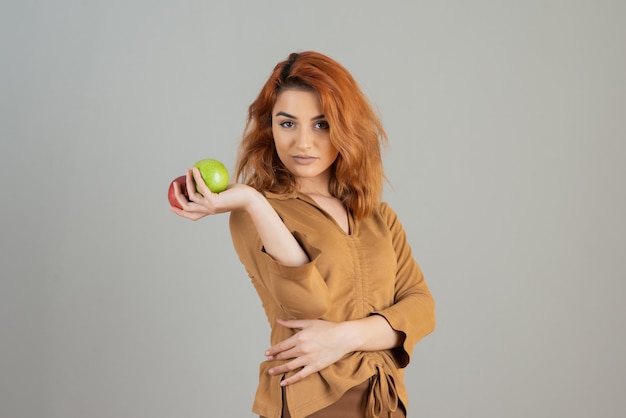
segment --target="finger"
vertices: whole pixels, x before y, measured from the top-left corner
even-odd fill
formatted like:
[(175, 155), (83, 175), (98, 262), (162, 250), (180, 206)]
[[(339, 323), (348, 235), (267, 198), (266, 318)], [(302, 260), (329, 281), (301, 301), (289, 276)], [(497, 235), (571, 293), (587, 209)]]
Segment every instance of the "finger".
[(204, 199), (204, 195), (201, 192), (201, 186), (204, 182), (201, 179), (201, 183), (197, 183), (195, 171), (198, 169), (195, 168), (187, 170), (187, 185), (189, 201), (194, 202), (200, 203)]
[(191, 198), (191, 196), (197, 194), (193, 175), (192, 170), (188, 169), (186, 171), (186, 183), (188, 196)]
[(295, 342), (293, 336), (271, 347), (265, 351), (265, 355), (269, 360), (282, 359), (293, 358), (288, 356), (288, 351), (295, 348)]
[(280, 325), (288, 328), (295, 329), (302, 329), (306, 327), (306, 326), (310, 324), (310, 320), (284, 320), (279, 318), (277, 321)]
[(278, 375), (282, 374), (302, 368), (306, 366), (306, 360), (302, 358), (296, 358), (296, 359), (280, 365), (275, 366), (268, 370), (269, 375)]
[(300, 371), (286, 379), (282, 380), (280, 384), (282, 386), (287, 386), (298, 382), (305, 378), (314, 372), (314, 371), (311, 367), (305, 366)]
[(199, 194), (201, 194), (204, 198), (204, 196), (208, 196), (212, 193), (204, 181), (200, 172), (198, 168), (194, 167), (192, 170), (193, 177), (196, 185), (199, 190)]
[(184, 218), (194, 221), (196, 221), (206, 216), (206, 213), (194, 212), (183, 210), (179, 208), (172, 206), (171, 208), (170, 206), (170, 211)]
[(181, 188), (181, 185), (177, 182), (173, 182), (174, 194), (176, 199), (181, 206), (182, 208), (183, 204), (188, 204), (188, 200), (186, 196), (183, 192)]
[(278, 352), (272, 355), (270, 359), (268, 356), (268, 360), (289, 360), (297, 358), (303, 355), (304, 354), (297, 351), (297, 347), (292, 347), (292, 348)]
[(201, 213), (202, 209), (199, 204), (190, 199), (188, 191), (185, 195), (182, 190), (182, 186), (174, 182), (174, 188), (175, 196), (180, 205), (181, 209), (188, 214), (194, 213), (197, 214)]

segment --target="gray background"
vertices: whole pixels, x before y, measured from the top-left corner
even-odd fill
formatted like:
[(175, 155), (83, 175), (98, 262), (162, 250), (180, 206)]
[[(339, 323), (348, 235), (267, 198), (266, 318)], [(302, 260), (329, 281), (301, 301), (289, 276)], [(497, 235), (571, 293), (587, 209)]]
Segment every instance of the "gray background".
[(192, 223), (169, 213), (166, 197), (168, 182), (202, 157), (220, 158), (231, 170), (248, 107), (275, 64), (291, 51), (314, 49), (334, 57), (349, 68), (380, 112), (392, 143), (384, 159), (390, 184), (384, 195), (399, 214), (437, 301), (438, 329), (417, 346), (406, 376), (413, 417), (626, 417), (625, 234), (626, 3), (619, 1), (347, 1), (156, 1), (152, 0), (58, 1), (21, 0), (0, 2), (0, 186), (2, 195), (0, 253), (0, 414), (1, 418), (248, 417), (268, 329), (255, 293), (232, 249), (225, 215)]

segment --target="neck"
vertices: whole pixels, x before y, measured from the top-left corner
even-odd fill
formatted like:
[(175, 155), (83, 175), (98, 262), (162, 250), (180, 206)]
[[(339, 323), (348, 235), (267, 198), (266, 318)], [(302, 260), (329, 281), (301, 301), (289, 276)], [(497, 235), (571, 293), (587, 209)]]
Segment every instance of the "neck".
[(300, 192), (311, 195), (316, 195), (330, 197), (331, 195), (329, 189), (329, 181), (318, 178), (312, 179), (299, 179), (297, 189)]

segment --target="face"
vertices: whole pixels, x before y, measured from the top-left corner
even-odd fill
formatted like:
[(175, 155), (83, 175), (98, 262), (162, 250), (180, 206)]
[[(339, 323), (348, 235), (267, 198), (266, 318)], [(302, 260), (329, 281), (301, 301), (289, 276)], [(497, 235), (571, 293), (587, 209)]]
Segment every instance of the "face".
[(278, 96), (272, 112), (272, 130), (276, 149), (279, 157), (283, 164), (296, 178), (301, 188), (307, 185), (314, 185), (327, 188), (330, 177), (329, 167), (333, 164), (338, 154), (337, 149), (331, 144), (329, 134), (329, 126), (323, 114), (320, 101), (314, 92), (289, 89), (281, 92)]

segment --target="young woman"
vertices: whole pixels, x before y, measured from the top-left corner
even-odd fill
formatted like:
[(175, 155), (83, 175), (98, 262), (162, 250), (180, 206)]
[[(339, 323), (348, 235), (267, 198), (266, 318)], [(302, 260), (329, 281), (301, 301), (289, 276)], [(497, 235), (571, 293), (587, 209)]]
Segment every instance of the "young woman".
[[(414, 345), (435, 328), (434, 302), (419, 267), (413, 257), (403, 229), (394, 211), (381, 200), (383, 185), (381, 149), (387, 139), (382, 125), (349, 72), (336, 61), (316, 52), (293, 53), (277, 65), (255, 101), (251, 104), (236, 168), (237, 184), (218, 194), (212, 194), (204, 184), (197, 169), (187, 170), (188, 200), (175, 185), (176, 195), (183, 209), (171, 208), (179, 215), (192, 220), (219, 213), (230, 212), (230, 229), (234, 246), (257, 291), (271, 327), (271, 346), (265, 353), (267, 360), (260, 366), (260, 380), (253, 408), (254, 412), (268, 418), (335, 417), (405, 417), (408, 403), (403, 370), (408, 364)], [(194, 181), (199, 184), (200, 193), (195, 192)]]

